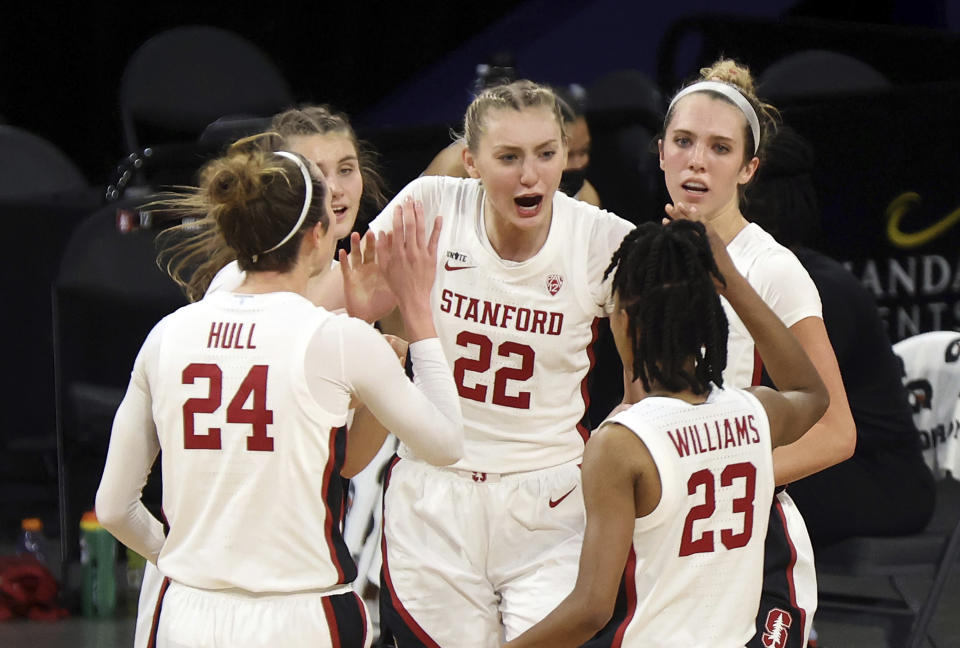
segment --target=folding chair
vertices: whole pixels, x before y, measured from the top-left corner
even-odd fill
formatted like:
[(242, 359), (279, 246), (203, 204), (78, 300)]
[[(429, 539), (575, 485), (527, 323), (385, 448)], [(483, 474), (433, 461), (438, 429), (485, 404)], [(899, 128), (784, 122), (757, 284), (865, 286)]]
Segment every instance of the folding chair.
[[(853, 577), (886, 577), (897, 597), (851, 594), (821, 590), (817, 615), (847, 621), (880, 618), (890, 621), (887, 633), (889, 646), (918, 648), (925, 639), (936, 645), (928, 630), (937, 608), (947, 579), (960, 554), (960, 483), (949, 475), (958, 473), (958, 455), (953, 436), (945, 433), (940, 444), (938, 431), (958, 429), (957, 403), (960, 391), (960, 332), (934, 332), (913, 336), (894, 345), (894, 350), (904, 362), (905, 380), (914, 410), (914, 419), (926, 442), (925, 458), (938, 478), (936, 508), (930, 524), (922, 533), (896, 537), (852, 537), (816, 554), (818, 575)], [(898, 582), (900, 577), (914, 574), (932, 575), (932, 580), (918, 605)]]

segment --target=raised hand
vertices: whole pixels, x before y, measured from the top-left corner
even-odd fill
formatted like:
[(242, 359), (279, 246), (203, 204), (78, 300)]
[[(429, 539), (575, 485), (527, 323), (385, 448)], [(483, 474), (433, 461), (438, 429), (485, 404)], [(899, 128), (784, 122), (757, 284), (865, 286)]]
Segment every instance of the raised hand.
[(379, 264), (384, 277), (397, 299), (409, 338), (411, 342), (435, 335), (429, 299), (436, 272), (436, 254), (442, 223), (440, 216), (436, 218), (429, 240), (426, 235), (426, 220), (421, 203), (408, 199), (397, 206), (394, 213), (394, 226), (392, 232), (382, 232), (376, 240), (376, 252)]
[[(702, 218), (696, 206), (680, 202), (664, 205), (667, 216), (663, 218), (662, 224), (666, 225), (675, 220), (688, 220), (700, 222), (704, 225), (713, 256), (720, 272), (723, 277), (733, 276), (730, 274), (738, 272), (729, 254), (723, 241), (708, 219)], [(715, 280), (714, 283), (719, 294), (723, 295), (726, 288), (725, 285)]]
[(376, 249), (376, 237), (372, 231), (368, 231), (361, 241), (360, 235), (355, 232), (351, 234), (349, 255), (345, 250), (340, 250), (339, 255), (340, 266), (343, 279), (343, 290), (346, 309), (349, 315), (360, 318), (372, 323), (389, 313), (396, 305), (396, 298), (385, 279), (377, 262)]
[(674, 204), (669, 203), (665, 205), (665, 211), (667, 216), (662, 219), (662, 224), (666, 224), (672, 220), (684, 219), (707, 223), (705, 219), (701, 218), (699, 211), (695, 205), (690, 205), (682, 202), (678, 202)]

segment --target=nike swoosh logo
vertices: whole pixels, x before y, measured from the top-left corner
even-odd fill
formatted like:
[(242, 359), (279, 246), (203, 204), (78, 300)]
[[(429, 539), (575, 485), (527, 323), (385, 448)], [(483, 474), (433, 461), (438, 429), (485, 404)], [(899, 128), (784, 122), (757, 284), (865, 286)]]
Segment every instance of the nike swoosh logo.
[(559, 498), (555, 500), (551, 499), (549, 501), (549, 505), (551, 509), (557, 506), (565, 499), (576, 490), (576, 486)]
[(448, 271), (453, 271), (467, 269), (471, 269), (477, 266), (451, 266), (449, 261), (447, 261), (444, 266), (444, 269)]

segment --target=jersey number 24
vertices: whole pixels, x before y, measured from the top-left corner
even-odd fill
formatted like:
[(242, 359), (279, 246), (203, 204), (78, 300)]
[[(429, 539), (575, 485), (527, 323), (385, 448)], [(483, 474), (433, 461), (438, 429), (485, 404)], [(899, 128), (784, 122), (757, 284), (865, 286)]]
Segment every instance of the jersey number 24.
[[(273, 411), (266, 408), (266, 398), (268, 365), (253, 365), (226, 408), (226, 423), (252, 424), (253, 431), (246, 441), (247, 451), (274, 451), (274, 438), (267, 435), (267, 425), (273, 423)], [(207, 396), (202, 398), (190, 398), (183, 405), (184, 449), (221, 449), (221, 429), (217, 427), (208, 428), (206, 433), (196, 433), (194, 418), (195, 414), (212, 414), (220, 408), (222, 401), (222, 388), (223, 376), (221, 368), (217, 364), (201, 363), (192, 363), (182, 371), (182, 384), (194, 384), (197, 379), (207, 379), (209, 386)], [(252, 408), (243, 407), (252, 393), (253, 398)]]

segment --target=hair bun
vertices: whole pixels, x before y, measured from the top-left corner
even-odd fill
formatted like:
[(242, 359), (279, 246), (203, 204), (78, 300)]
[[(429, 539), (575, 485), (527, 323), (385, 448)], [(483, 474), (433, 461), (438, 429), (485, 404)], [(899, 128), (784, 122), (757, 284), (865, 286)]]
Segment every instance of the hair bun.
[(259, 165), (255, 164), (250, 155), (237, 155), (222, 159), (210, 170), (206, 185), (209, 193), (209, 198), (214, 207), (222, 207), (229, 210), (239, 207), (262, 194), (263, 184)]
[(721, 59), (709, 67), (702, 68), (700, 72), (702, 79), (723, 82), (736, 86), (746, 95), (750, 97), (756, 97), (755, 83), (752, 75), (747, 67), (739, 65), (733, 59)]

